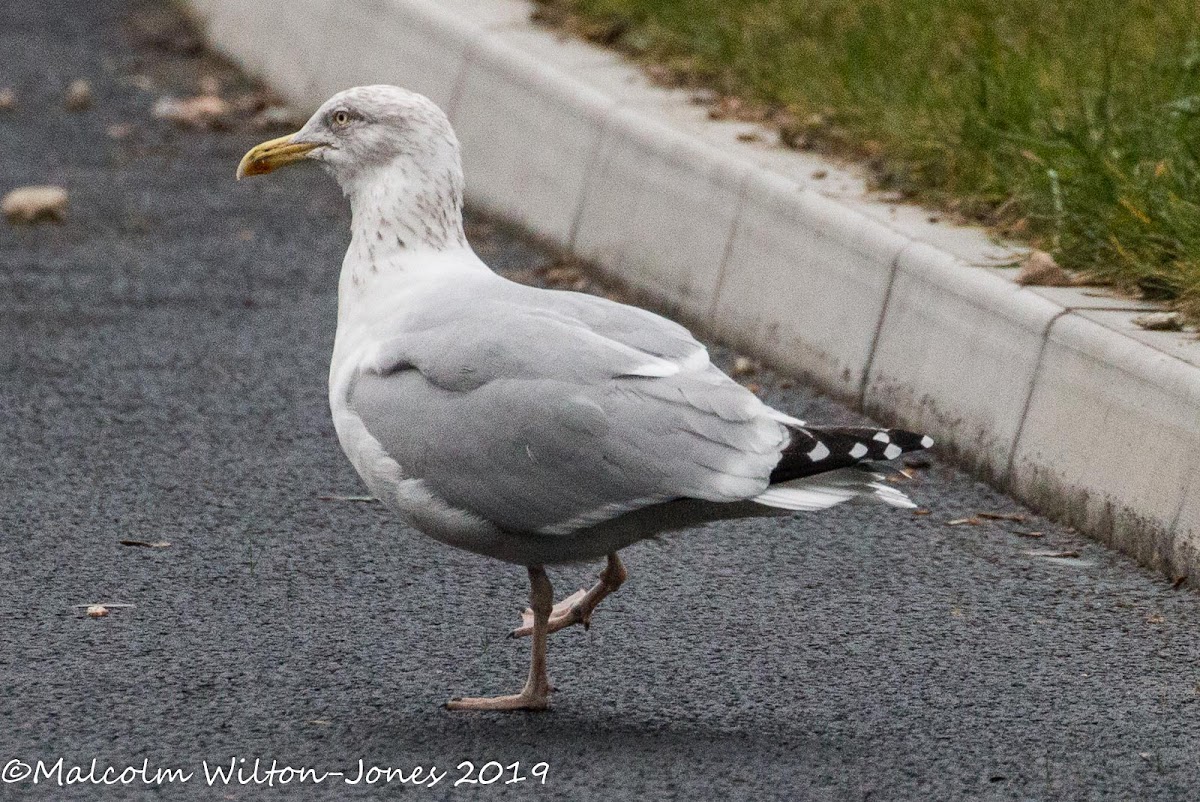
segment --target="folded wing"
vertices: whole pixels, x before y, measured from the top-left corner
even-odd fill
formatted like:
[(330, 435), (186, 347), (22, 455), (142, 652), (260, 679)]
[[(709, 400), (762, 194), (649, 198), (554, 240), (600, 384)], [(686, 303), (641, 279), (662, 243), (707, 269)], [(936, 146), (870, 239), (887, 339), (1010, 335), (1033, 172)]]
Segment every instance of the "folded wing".
[(710, 364), (704, 349), (680, 326), (646, 312), (592, 297), (520, 289), (524, 292), (491, 293), (483, 300), (462, 295), (448, 311), (435, 310), (410, 318), (351, 388), (349, 402), (366, 427), (408, 476), (420, 478), (445, 500), (509, 530), (552, 534), (569, 532), (674, 497), (733, 502), (762, 493), (790, 437), (779, 415)]

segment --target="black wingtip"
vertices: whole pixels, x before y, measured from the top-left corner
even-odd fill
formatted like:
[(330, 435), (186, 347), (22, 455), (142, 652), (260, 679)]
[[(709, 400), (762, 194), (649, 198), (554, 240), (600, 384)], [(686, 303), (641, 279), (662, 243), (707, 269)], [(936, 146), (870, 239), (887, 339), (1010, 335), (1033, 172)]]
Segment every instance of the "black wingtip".
[(852, 466), (864, 462), (892, 460), (904, 454), (929, 448), (933, 445), (933, 439), (927, 435), (900, 429), (882, 429), (867, 427), (789, 427), (792, 438), (770, 478), (772, 484)]

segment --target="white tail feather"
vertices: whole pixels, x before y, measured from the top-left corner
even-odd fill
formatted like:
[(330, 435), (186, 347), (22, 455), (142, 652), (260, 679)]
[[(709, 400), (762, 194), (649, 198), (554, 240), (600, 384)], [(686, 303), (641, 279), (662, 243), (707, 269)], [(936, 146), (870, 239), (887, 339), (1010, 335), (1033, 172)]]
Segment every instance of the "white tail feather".
[(854, 499), (875, 500), (900, 508), (913, 508), (917, 506), (901, 491), (886, 483), (882, 475), (851, 467), (784, 482), (772, 486), (751, 500), (766, 506), (795, 511), (811, 511), (825, 509)]

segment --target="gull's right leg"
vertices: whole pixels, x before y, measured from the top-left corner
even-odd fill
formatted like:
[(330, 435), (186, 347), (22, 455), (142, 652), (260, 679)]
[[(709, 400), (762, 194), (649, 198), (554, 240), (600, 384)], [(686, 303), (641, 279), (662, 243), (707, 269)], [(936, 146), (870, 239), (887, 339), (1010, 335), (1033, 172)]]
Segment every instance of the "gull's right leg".
[[(586, 591), (582, 589), (555, 605), (550, 612), (547, 632), (552, 633), (576, 624), (582, 624), (586, 630), (590, 627), (591, 615), (599, 603), (607, 596), (619, 589), (627, 577), (627, 572), (616, 552), (608, 554), (606, 566), (600, 573), (598, 582)], [(523, 622), (522, 626), (512, 631), (509, 636), (515, 638), (533, 634), (534, 613), (532, 609), (526, 609), (522, 615)]]
[(466, 698), (453, 698), (445, 704), (449, 710), (510, 711), (515, 710), (543, 710), (549, 707), (551, 690), (546, 663), (547, 639), (547, 625), (553, 602), (553, 589), (542, 566), (532, 566), (528, 569), (531, 585), (531, 604), (533, 620), (533, 638), (530, 669), (525, 686), (518, 694), (494, 697)]

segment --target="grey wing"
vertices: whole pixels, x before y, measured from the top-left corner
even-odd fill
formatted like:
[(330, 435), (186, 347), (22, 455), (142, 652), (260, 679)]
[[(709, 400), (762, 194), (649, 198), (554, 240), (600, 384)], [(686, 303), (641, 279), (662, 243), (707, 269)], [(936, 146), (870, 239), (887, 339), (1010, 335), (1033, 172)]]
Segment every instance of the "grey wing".
[(356, 379), (348, 401), (367, 429), (408, 476), (419, 478), (446, 501), (511, 531), (563, 534), (647, 505), (675, 498), (733, 501), (752, 497), (763, 491), (788, 439), (787, 431), (754, 396), (682, 346), (678, 360), (663, 359), (666, 348), (639, 350), (568, 317), (508, 301), (481, 303), (459, 313), (452, 324), (429, 326), (416, 335), (398, 338), (387, 364)]
[[(610, 338), (646, 353), (661, 357), (683, 360), (703, 355), (703, 363), (707, 363), (707, 351), (685, 327), (644, 309), (615, 302), (602, 297), (572, 292), (554, 292), (554, 308), (577, 319), (581, 324)], [(539, 292), (532, 288), (516, 285), (520, 289), (512, 291), (519, 296)]]

